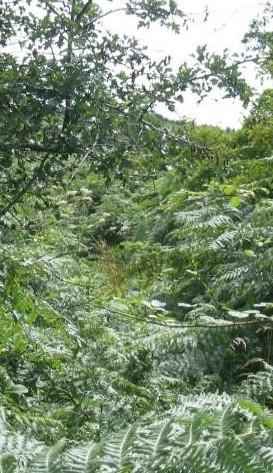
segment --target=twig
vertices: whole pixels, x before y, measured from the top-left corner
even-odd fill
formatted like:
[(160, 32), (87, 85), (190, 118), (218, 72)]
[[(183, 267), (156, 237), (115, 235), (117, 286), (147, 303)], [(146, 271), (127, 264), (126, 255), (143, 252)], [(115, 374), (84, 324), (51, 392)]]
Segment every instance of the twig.
[(191, 81), (199, 81), (205, 79), (207, 79), (212, 76), (218, 76), (223, 73), (234, 68), (235, 67), (248, 63), (256, 63), (260, 62), (260, 61), (258, 57), (253, 57), (251, 58), (246, 58), (236, 62), (230, 65), (223, 67), (223, 69), (217, 72), (209, 72), (196, 76), (193, 75), (189, 77), (190, 82)]
[(93, 2), (93, 0), (88, 0), (90, 1), (87, 1), (85, 5), (83, 7), (79, 14), (76, 16), (76, 20), (74, 21), (78, 22), (80, 21), (80, 20), (85, 14), (91, 6)]
[(55, 15), (59, 17), (60, 15), (59, 11), (58, 13), (57, 10), (49, 3), (50, 2), (46, 0), (46, 3), (45, 1), (47, 8), (48, 6), (48, 9), (52, 11)]
[(120, 12), (126, 12), (127, 10), (128, 9), (124, 7), (122, 8), (118, 8), (110, 10), (102, 14), (97, 16), (87, 24), (84, 28), (87, 29), (91, 26), (96, 22), (101, 19), (112, 14)]

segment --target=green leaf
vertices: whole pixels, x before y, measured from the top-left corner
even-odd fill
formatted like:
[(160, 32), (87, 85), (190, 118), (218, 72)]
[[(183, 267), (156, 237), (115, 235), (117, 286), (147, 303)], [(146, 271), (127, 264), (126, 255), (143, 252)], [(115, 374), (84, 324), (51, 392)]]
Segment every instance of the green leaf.
[(28, 393), (28, 388), (26, 386), (19, 384), (13, 384), (11, 387), (12, 392), (17, 393), (15, 394), (22, 395)]
[(265, 427), (269, 429), (273, 429), (273, 416), (267, 416), (262, 418), (262, 423)]
[(256, 256), (255, 252), (252, 250), (244, 250), (245, 257), (246, 256), (251, 258), (255, 258)]
[(241, 204), (241, 200), (240, 197), (236, 196), (234, 196), (230, 199), (229, 203), (230, 202), (231, 207), (235, 208), (239, 208)]
[(240, 400), (239, 403), (240, 407), (252, 413), (252, 414), (260, 416), (263, 415), (264, 411), (261, 405), (250, 400), (244, 399), (245, 400)]
[(230, 196), (234, 194), (236, 191), (236, 187), (233, 185), (224, 185), (223, 187), (223, 191), (226, 196)]

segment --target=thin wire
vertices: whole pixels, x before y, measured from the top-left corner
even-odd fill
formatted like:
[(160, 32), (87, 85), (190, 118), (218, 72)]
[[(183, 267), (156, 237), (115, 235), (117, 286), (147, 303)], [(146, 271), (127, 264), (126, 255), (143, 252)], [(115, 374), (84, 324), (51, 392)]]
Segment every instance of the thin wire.
[[(192, 324), (186, 323), (174, 324), (170, 324), (146, 318), (147, 319), (139, 319), (135, 314), (108, 307), (103, 304), (94, 303), (94, 298), (90, 298), (90, 303), (92, 300), (93, 307), (104, 310), (112, 314), (117, 315), (128, 320), (133, 320), (139, 323), (147, 323), (152, 325), (156, 325), (164, 328), (171, 329), (194, 328), (216, 329), (219, 328), (229, 328), (259, 325), (266, 323), (269, 323), (273, 325), (273, 320), (269, 320), (265, 315), (265, 318), (260, 320), (252, 320), (237, 322), (232, 322), (209, 324), (200, 323)], [(80, 287), (84, 288), (88, 290), (88, 287), (62, 278), (55, 273), (54, 276), (59, 280), (75, 287)]]

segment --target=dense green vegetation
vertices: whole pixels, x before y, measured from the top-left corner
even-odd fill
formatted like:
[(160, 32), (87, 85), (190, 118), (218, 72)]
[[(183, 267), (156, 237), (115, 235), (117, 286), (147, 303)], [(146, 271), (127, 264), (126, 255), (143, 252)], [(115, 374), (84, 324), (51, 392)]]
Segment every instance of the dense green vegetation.
[[(272, 256), (272, 216), (273, 162), (271, 158), (229, 160), (227, 164), (203, 158), (190, 161), (180, 152), (168, 159), (168, 169), (156, 170), (156, 176), (144, 175), (143, 169), (133, 172), (125, 185), (118, 179), (107, 185), (104, 178), (88, 172), (84, 165), (67, 188), (56, 184), (50, 187), (42, 208), (35, 195), (30, 195), (18, 208), (16, 217), (9, 215), (3, 227), (1, 253), (1, 401), (10, 429), (28, 433), (25, 439), (7, 430), (2, 448), (6, 454), (13, 455), (14, 443), (32, 458), (32, 469), (47, 468), (59, 471), (60, 462), (71, 471), (103, 465), (122, 471), (130, 471), (130, 465), (139, 464), (144, 471), (164, 465), (164, 469), (175, 471), (175, 463), (190, 471), (208, 471), (215, 461), (215, 471), (235, 471), (253, 457), (253, 471), (262, 471), (271, 465), (272, 417)], [(45, 450), (31, 438), (55, 445), (52, 451)], [(75, 447), (69, 443), (55, 443), (64, 438), (79, 442)], [(12, 457), (3, 456), (3, 466), (13, 464)], [(235, 456), (229, 457), (230, 448), (234, 448)], [(192, 132), (205, 133), (202, 127)]]
[[(0, 273), (1, 316), (0, 321), (0, 472), (67, 473), (115, 472), (220, 473), (261, 473), (273, 471), (273, 160), (273, 94), (271, 88), (252, 100), (251, 110), (240, 130), (223, 130), (217, 127), (197, 126), (190, 121), (172, 122), (154, 114), (153, 106), (162, 101), (171, 108), (188, 87), (202, 96), (218, 85), (229, 97), (238, 95), (247, 103), (252, 92), (241, 76), (240, 64), (251, 59), (258, 64), (261, 74), (272, 74), (272, 33), (268, 30), (273, 14), (269, 3), (261, 21), (255, 20), (246, 36), (247, 54), (241, 58), (211, 55), (203, 48), (197, 49), (195, 66), (182, 66), (176, 77), (169, 69), (169, 59), (156, 65), (133, 40), (103, 33), (95, 25), (104, 14), (95, 3), (77, 1), (37, 2), (45, 13), (32, 15), (33, 2), (2, 2), (0, 94), (0, 168), (1, 172), (0, 211), (1, 222)], [(176, 30), (175, 16), (189, 22), (173, 2), (138, 2), (127, 5), (127, 13), (136, 15), (141, 27), (153, 20)], [(24, 60), (5, 50), (18, 31), (24, 34)], [(140, 80), (147, 69), (152, 77), (149, 87)], [(112, 72), (119, 63), (122, 70)]]

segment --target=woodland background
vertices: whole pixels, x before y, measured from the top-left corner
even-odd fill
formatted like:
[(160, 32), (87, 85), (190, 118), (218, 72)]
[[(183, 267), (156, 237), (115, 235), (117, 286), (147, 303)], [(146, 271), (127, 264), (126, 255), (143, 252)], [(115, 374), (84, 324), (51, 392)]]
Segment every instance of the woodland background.
[[(114, 1), (107, 12), (90, 0), (38, 1), (0, 1), (0, 112), (0, 241), (0, 402), (1, 406), (0, 471), (6, 473), (21, 471), (43, 473), (123, 472), (260, 473), (273, 472), (273, 352), (272, 347), (273, 303), (273, 89), (267, 89), (258, 97), (243, 78), (243, 64), (255, 63), (260, 80), (272, 77), (273, 37), (272, 29), (273, 5), (270, 1), (259, 19), (254, 19), (243, 39), (245, 50), (241, 55), (214, 55), (204, 46), (197, 49), (190, 64), (184, 64), (174, 73), (168, 56), (157, 63), (149, 58), (137, 40), (103, 31), (100, 20), (115, 9)], [(227, 97), (240, 97), (250, 111), (239, 131), (195, 124), (191, 121), (172, 122), (153, 112), (157, 103), (165, 103), (171, 111), (189, 89), (202, 99), (217, 87)], [(138, 0), (122, 6), (145, 29), (154, 21), (174, 30), (189, 27), (189, 19), (173, 1)], [(12, 54), (9, 48), (13, 41), (20, 41), (20, 54)]]

